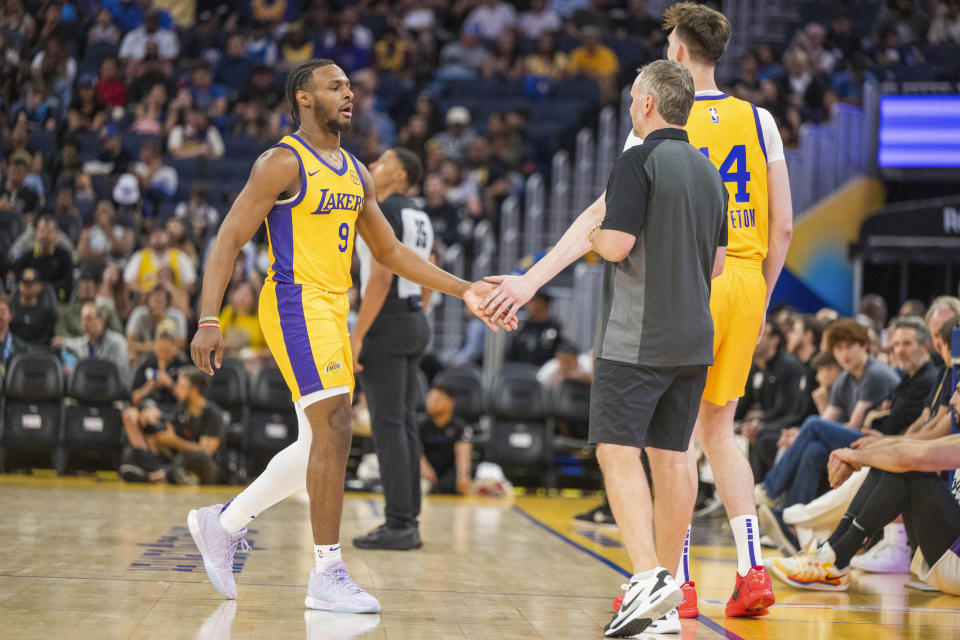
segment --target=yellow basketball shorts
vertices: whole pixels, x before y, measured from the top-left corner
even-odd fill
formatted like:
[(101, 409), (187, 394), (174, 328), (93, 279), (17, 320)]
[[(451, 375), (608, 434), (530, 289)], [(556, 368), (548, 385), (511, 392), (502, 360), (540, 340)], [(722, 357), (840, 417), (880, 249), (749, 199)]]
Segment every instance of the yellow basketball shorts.
[(727, 257), (722, 275), (712, 281), (710, 307), (714, 325), (714, 363), (709, 369), (703, 399), (717, 405), (723, 405), (743, 395), (762, 323), (766, 299), (766, 284), (762, 274), (762, 261)]
[(291, 391), (293, 401), (317, 391), (343, 386), (349, 387), (351, 396), (354, 388), (353, 360), (347, 322), (349, 303), (347, 296), (303, 285), (279, 283), (267, 280), (262, 288), (259, 303), (259, 319), (265, 339)]

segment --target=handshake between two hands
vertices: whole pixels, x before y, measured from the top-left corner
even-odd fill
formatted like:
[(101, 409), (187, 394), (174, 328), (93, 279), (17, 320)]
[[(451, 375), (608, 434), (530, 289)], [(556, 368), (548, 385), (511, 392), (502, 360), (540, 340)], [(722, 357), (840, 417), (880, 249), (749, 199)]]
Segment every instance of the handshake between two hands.
[(499, 326), (507, 331), (515, 330), (519, 325), (516, 313), (536, 293), (537, 287), (529, 282), (522, 276), (500, 275), (489, 276), (472, 284), (462, 298), (470, 310), (489, 327), (496, 332)]

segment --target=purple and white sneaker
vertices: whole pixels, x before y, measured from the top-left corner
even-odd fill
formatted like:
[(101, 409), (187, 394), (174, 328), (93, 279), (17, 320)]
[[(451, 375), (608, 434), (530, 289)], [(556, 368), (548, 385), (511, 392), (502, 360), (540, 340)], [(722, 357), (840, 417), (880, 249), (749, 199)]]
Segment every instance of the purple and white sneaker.
[(233, 573), (233, 560), (239, 544), (242, 551), (250, 551), (252, 547), (243, 539), (247, 531), (246, 527), (231, 535), (227, 533), (219, 523), (219, 518), (223, 505), (218, 504), (190, 511), (187, 522), (192, 537), (203, 559), (205, 568), (212, 585), (226, 598), (234, 600), (237, 596), (237, 589)]
[(376, 613), (380, 611), (380, 605), (378, 601), (354, 583), (344, 562), (338, 561), (323, 571), (318, 571), (315, 567), (311, 572), (305, 606), (311, 609), (326, 610), (336, 613)]

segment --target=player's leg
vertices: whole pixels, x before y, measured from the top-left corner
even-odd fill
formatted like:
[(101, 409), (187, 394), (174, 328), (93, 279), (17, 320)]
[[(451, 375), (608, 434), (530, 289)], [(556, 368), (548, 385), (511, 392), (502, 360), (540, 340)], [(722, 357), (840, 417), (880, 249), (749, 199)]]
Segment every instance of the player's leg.
[(248, 523), (263, 511), (284, 499), (295, 491), (304, 488), (308, 461), (312, 440), (312, 432), (307, 418), (299, 404), (294, 403), (298, 421), (298, 439), (273, 457), (262, 474), (225, 506), (218, 504), (191, 511), (188, 517), (188, 526), (204, 560), (205, 567), (213, 585), (227, 598), (235, 598), (237, 594), (233, 573), (233, 557), (245, 534)]
[(702, 401), (698, 418), (698, 434), (699, 442), (710, 464), (715, 480), (717, 491), (731, 520), (740, 516), (756, 516), (753, 495), (753, 474), (748, 460), (736, 441), (733, 428), (734, 416), (738, 401), (734, 399), (720, 407), (706, 400)]
[(377, 600), (355, 585), (342, 559), (339, 538), (344, 492), (344, 480), (352, 435), (350, 393), (346, 392), (308, 404), (309, 397), (301, 400), (313, 434), (306, 474), (306, 486), (310, 501), (310, 512), (316, 560), (316, 567), (311, 571), (305, 605), (309, 608), (344, 613), (375, 613), (381, 609)]

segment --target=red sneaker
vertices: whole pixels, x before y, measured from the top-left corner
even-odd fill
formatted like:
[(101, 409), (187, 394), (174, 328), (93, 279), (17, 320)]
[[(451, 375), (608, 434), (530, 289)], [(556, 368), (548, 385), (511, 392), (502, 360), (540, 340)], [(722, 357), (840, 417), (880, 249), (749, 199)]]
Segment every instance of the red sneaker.
[(699, 616), (697, 594), (695, 588), (695, 583), (691, 581), (687, 581), (680, 586), (684, 597), (683, 601), (678, 608), (680, 618), (694, 618)]
[(737, 576), (735, 590), (725, 609), (726, 617), (755, 617), (765, 615), (769, 612), (767, 608), (775, 603), (775, 598), (770, 578), (763, 566), (753, 566), (745, 577)]
[[(689, 581), (681, 584), (681, 589), (683, 593), (684, 599), (678, 609), (680, 618), (696, 618), (699, 614), (697, 603), (697, 596), (694, 582)], [(614, 598), (612, 605), (615, 612), (619, 611), (625, 595), (619, 595)]]

